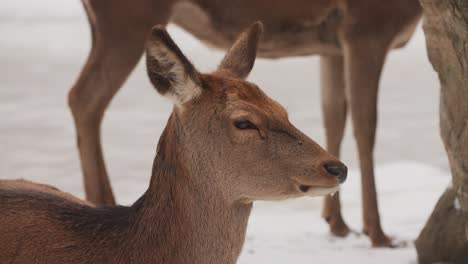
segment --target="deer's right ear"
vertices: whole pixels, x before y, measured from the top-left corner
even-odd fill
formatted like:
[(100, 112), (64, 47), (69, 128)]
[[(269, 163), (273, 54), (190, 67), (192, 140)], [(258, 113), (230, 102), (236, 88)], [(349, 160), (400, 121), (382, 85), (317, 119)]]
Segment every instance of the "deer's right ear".
[(176, 105), (181, 105), (194, 99), (200, 95), (202, 90), (198, 72), (173, 41), (165, 29), (161, 26), (155, 26), (152, 30), (146, 49), (146, 62), (148, 75), (152, 83), (159, 93), (172, 99)]

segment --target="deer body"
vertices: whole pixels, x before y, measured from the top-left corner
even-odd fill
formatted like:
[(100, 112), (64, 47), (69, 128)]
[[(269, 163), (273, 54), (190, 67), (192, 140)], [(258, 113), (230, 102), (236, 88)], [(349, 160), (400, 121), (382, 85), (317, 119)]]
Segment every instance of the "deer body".
[(292, 197), (325, 195), (337, 191), (340, 183), (345, 181), (347, 170), (343, 164), (289, 123), (286, 111), (277, 103), (268, 97), (254, 84), (244, 81), (253, 66), (262, 26), (258, 22), (241, 35), (226, 55), (217, 71), (211, 74), (200, 74), (180, 51), (164, 29), (157, 27), (153, 29), (147, 47), (147, 69), (151, 82), (160, 94), (173, 100), (174, 108), (158, 144), (150, 184), (144, 195), (131, 206), (96, 207), (49, 186), (20, 181), (0, 181), (0, 263), (229, 263), (235, 263), (241, 251), (253, 201), (286, 199)]
[[(378, 208), (375, 182), (373, 153), (377, 122), (377, 102), (379, 81), (387, 53), (393, 48), (401, 47), (409, 40), (422, 14), (418, 0), (395, 0), (391, 1), (369, 0), (240, 0), (232, 1), (204, 0), (137, 0), (133, 1), (119, 0), (83, 0), (92, 30), (93, 42), (88, 60), (79, 78), (69, 94), (69, 104), (74, 117), (87, 199), (97, 204), (113, 205), (115, 202), (106, 169), (100, 139), (100, 127), (106, 108), (135, 66), (143, 53), (148, 33), (154, 24), (166, 24), (173, 21), (206, 43), (219, 48), (227, 48), (241, 28), (257, 20), (262, 20), (267, 29), (259, 45), (259, 56), (274, 58), (319, 54), (321, 58), (322, 104), (327, 150), (339, 157), (348, 110), (351, 116), (361, 169), (364, 232), (370, 236), (373, 246), (392, 246), (391, 241), (382, 230)], [(323, 216), (329, 224), (331, 232), (338, 236), (346, 236), (350, 231), (341, 215), (339, 195), (325, 198)]]
[(182, 1), (174, 5), (171, 20), (201, 40), (212, 46), (224, 49), (228, 48), (238, 33), (247, 25), (256, 20), (263, 21), (266, 30), (259, 45), (259, 57), (274, 58), (313, 55), (343, 55), (342, 40), (339, 35), (344, 34), (348, 27), (358, 27), (365, 35), (365, 30), (375, 30), (375, 25), (366, 23), (378, 23), (378, 30), (386, 30), (391, 40), (390, 48), (403, 46), (410, 38), (420, 16), (419, 5), (417, 1), (411, 1), (399, 0), (386, 3), (366, 0), (353, 1), (339, 0), (321, 0), (317, 1), (297, 0), (287, 1), (275, 0), (271, 1), (263, 0), (251, 1), (247, 0), (229, 1), (201, 0), (194, 0), (190, 1)]
[(259, 56), (270, 58), (307, 55), (325, 53), (334, 54), (341, 53), (337, 36), (337, 28), (341, 19), (335, 1), (321, 1), (322, 3), (315, 1), (294, 0), (286, 6), (279, 1), (210, 1), (199, 0), (182, 2), (175, 5), (173, 9), (172, 21), (209, 45), (219, 48), (227, 48), (240, 30), (252, 21), (261, 20), (265, 25), (266, 31), (263, 36), (259, 48)]
[[(246, 203), (224, 204), (218, 193), (211, 193), (209, 189), (202, 192), (196, 190), (201, 186), (193, 186), (188, 182), (184, 182), (187, 176), (180, 173), (181, 169), (167, 170), (161, 167), (176, 165), (180, 160), (174, 160), (175, 164), (168, 164), (160, 159), (167, 153), (158, 153), (154, 163), (151, 187), (136, 203), (129, 207), (112, 207), (96, 208), (59, 196), (53, 192), (31, 190), (30, 186), (12, 189), (0, 189), (0, 206), (2, 213), (0, 217), (0, 232), (2, 236), (0, 243), (0, 263), (117, 263), (235, 263), (241, 251), (252, 204)], [(166, 134), (174, 132), (169, 125)], [(165, 143), (163, 137), (160, 142)]]

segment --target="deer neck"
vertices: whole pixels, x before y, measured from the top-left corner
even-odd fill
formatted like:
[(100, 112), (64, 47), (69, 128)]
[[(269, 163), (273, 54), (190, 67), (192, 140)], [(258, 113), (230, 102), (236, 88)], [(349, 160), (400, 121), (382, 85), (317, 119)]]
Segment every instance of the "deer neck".
[(247, 224), (252, 205), (238, 202), (234, 203), (226, 203), (221, 194), (193, 180), (201, 176), (187, 170), (183, 163), (183, 154), (179, 153), (178, 138), (181, 128), (178, 124), (177, 117), (172, 115), (158, 145), (157, 155), (153, 167), (153, 172), (149, 189), (139, 201), (133, 206), (136, 210), (136, 235), (140, 244), (137, 248), (146, 248), (149, 253), (157, 256), (158, 263), (235, 263), (244, 243)]

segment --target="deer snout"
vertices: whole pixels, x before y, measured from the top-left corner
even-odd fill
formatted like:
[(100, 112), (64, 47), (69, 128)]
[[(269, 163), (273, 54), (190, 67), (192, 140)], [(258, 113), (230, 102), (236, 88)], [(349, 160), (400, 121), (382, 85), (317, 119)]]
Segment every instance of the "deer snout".
[(338, 181), (340, 184), (344, 183), (347, 177), (347, 167), (342, 163), (339, 161), (333, 160), (324, 163), (323, 166), (325, 170), (330, 176), (335, 177), (336, 177)]

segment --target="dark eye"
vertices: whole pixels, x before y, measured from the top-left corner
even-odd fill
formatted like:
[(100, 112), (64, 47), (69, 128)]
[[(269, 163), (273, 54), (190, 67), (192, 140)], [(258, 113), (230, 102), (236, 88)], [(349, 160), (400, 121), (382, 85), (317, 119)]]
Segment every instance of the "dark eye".
[(247, 129), (258, 129), (256, 125), (251, 122), (247, 120), (237, 120), (239, 121), (235, 121), (234, 124), (236, 128), (244, 130)]

